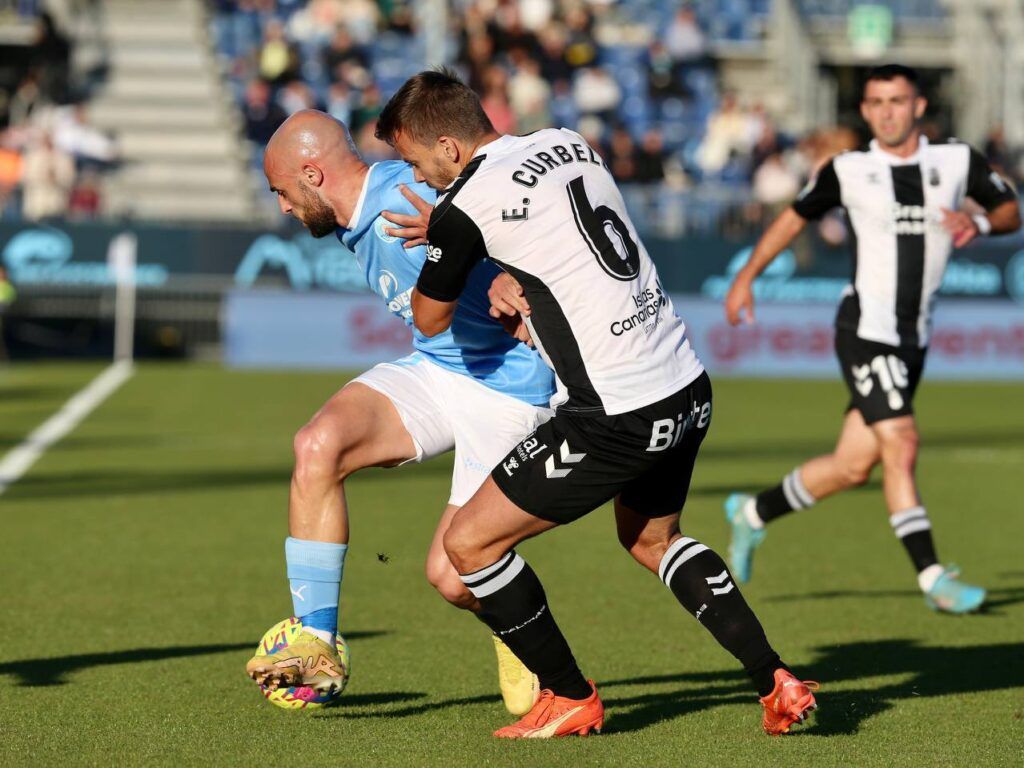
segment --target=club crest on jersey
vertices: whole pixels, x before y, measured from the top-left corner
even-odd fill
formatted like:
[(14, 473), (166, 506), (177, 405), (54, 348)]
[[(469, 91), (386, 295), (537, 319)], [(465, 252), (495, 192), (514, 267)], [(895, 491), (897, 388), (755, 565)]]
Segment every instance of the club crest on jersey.
[(375, 221), (373, 227), (375, 233), (379, 239), (386, 243), (392, 243), (398, 240), (399, 238), (389, 234), (384, 230), (393, 225), (381, 216), (379, 216)]

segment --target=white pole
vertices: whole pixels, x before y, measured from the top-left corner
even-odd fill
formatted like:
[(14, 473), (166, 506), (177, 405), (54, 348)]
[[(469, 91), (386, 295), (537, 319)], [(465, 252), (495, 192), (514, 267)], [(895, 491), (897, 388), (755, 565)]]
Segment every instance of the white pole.
[(124, 232), (113, 238), (108, 249), (108, 264), (116, 282), (115, 305), (115, 333), (114, 356), (115, 361), (131, 362), (133, 358), (133, 346), (135, 322), (136, 289), (135, 280), (137, 245), (136, 235), (131, 232)]

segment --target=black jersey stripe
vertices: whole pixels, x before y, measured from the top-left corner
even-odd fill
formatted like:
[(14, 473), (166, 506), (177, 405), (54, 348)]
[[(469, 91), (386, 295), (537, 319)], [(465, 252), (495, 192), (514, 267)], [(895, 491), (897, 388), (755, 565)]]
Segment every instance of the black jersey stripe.
[(604, 404), (591, 381), (582, 356), (579, 343), (574, 334), (562, 307), (542, 280), (533, 275), (499, 261), (490, 257), (518, 281), (531, 308), (530, 320), (539, 341), (550, 360), (556, 374), (566, 388), (569, 398), (559, 409), (582, 412), (588, 415), (606, 415)]
[(848, 295), (844, 296), (839, 305), (835, 322), (836, 327), (851, 330), (856, 333), (859, 327), (861, 312), (860, 300), (857, 288), (858, 255), (859, 251), (856, 229), (853, 225), (847, 210), (844, 206), (843, 211), (845, 215), (847, 225), (851, 258), (851, 271), (850, 284), (853, 291)]
[(446, 189), (439, 193), (430, 217), (430, 225), (440, 220), (448, 210), (457, 194), (478, 169), (486, 157), (486, 153), (473, 158), (463, 169), (459, 175)]
[[(897, 267), (895, 301), (896, 327), (901, 346), (919, 346), (918, 321), (920, 316), (925, 266), (925, 237), (923, 233), (917, 234), (898, 233), (896, 237), (897, 253)], [(925, 203), (920, 164), (892, 167), (892, 176), (895, 201), (901, 206), (916, 206), (922, 209)], [(916, 219), (904, 215), (897, 217), (897, 225), (904, 223), (918, 223)]]

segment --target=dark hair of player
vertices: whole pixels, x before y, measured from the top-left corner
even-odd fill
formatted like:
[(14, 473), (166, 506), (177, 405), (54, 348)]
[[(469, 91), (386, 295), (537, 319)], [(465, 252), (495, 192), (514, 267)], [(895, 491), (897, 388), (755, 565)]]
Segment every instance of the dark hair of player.
[(865, 90), (869, 82), (876, 81), (882, 81), (889, 82), (897, 78), (902, 78), (911, 84), (917, 94), (920, 94), (920, 86), (918, 72), (914, 69), (905, 65), (895, 64), (888, 64), (875, 67), (869, 71), (864, 83)]
[(408, 80), (390, 99), (379, 116), (375, 136), (392, 145), (397, 134), (402, 133), (419, 143), (431, 145), (442, 135), (464, 140), (472, 140), (495, 130), (480, 103), (479, 97), (448, 68), (420, 72)]

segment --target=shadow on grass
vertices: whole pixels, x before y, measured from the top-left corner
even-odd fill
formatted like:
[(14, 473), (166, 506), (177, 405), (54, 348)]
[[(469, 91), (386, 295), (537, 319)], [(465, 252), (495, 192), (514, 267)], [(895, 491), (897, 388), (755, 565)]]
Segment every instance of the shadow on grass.
[[(99, 653), (72, 655), (60, 657), (31, 659), (0, 664), (0, 676), (9, 675), (14, 677), (16, 686), (41, 687), (67, 684), (69, 675), (83, 669), (105, 666), (148, 662), (216, 654), (241, 650), (251, 650), (255, 648), (255, 642), (239, 643), (145, 648)], [(381, 631), (354, 631), (344, 635), (348, 641), (378, 637), (388, 633)]]
[[(770, 442), (753, 441), (746, 443), (727, 442), (719, 445), (712, 439), (701, 451), (701, 458), (736, 460), (746, 458), (769, 459), (805, 460), (817, 455), (831, 452), (834, 447), (834, 436), (826, 439), (811, 438), (803, 439), (775, 439)], [(1024, 440), (1024, 432), (1018, 429), (935, 432), (929, 431), (925, 423), (922, 434), (922, 450), (933, 448), (986, 448), (1019, 447)], [(835, 436), (838, 436), (838, 423)]]
[[(764, 602), (794, 602), (854, 598), (858, 599), (865, 598), (877, 599), (882, 598), (901, 598), (914, 597), (921, 598), (921, 591), (909, 589), (907, 590), (833, 590), (799, 594), (776, 595), (760, 598)], [(983, 616), (989, 614), (998, 614), (1000, 608), (1024, 602), (1024, 586), (991, 588), (987, 590), (988, 596), (980, 614)]]
[[(820, 707), (811, 726), (799, 732), (809, 735), (827, 736), (856, 733), (864, 721), (904, 700), (1009, 689), (1024, 687), (1024, 647), (1014, 643), (960, 647), (930, 647), (908, 638), (846, 644), (816, 649), (818, 657), (799, 671), (821, 681), (823, 688), (817, 699)], [(659, 722), (713, 707), (736, 703), (753, 703), (755, 699), (743, 675), (724, 673), (715, 676), (671, 675), (615, 681), (602, 684), (602, 690), (621, 685), (690, 682), (710, 682), (698, 688), (625, 696), (610, 695), (603, 698), (611, 716), (606, 731), (620, 733), (639, 730)], [(901, 681), (829, 693), (829, 685), (882, 676), (899, 677)], [(717, 680), (737, 680), (733, 686), (721, 686)]]
[[(1024, 687), (1024, 646), (1014, 643), (959, 647), (930, 647), (908, 638), (846, 644), (816, 649), (817, 657), (799, 671), (822, 682), (822, 691), (817, 695), (820, 708), (810, 726), (794, 733), (821, 736), (855, 734), (866, 719), (881, 713), (906, 700), (1020, 688)], [(759, 716), (755, 695), (745, 674), (739, 670), (693, 673), (676, 673), (599, 682), (608, 715), (605, 734), (629, 733), (715, 707), (748, 703), (752, 722)], [(497, 694), (403, 703), (428, 696), (418, 692), (394, 692), (342, 698), (338, 707), (317, 714), (323, 717), (374, 718), (407, 718), (452, 708), (500, 702)], [(878, 677), (896, 677), (898, 681), (831, 692), (828, 687)], [(398, 702), (403, 705), (378, 711), (359, 711), (360, 707), (387, 705)], [(638, 693), (619, 691), (627, 687), (645, 687), (649, 689)], [(667, 685), (668, 690), (648, 690)]]
[[(292, 467), (283, 465), (269, 468), (188, 469), (159, 471), (120, 469), (41, 473), (23, 478), (9, 489), (4, 499), (12, 501), (92, 497), (99, 496), (105, 497), (159, 493), (192, 493), (241, 487), (247, 488), (272, 485), (287, 489), (292, 473)], [(403, 478), (413, 474), (451, 476), (451, 466), (444, 462), (431, 462), (402, 472)], [(394, 480), (394, 476), (387, 470), (371, 469), (358, 472), (348, 482), (353, 484)]]
[(49, 401), (60, 402), (71, 397), (82, 384), (38, 384), (33, 386), (23, 385), (0, 386), (0, 403), (16, 401)]

